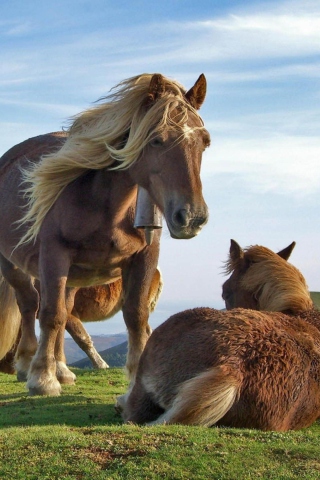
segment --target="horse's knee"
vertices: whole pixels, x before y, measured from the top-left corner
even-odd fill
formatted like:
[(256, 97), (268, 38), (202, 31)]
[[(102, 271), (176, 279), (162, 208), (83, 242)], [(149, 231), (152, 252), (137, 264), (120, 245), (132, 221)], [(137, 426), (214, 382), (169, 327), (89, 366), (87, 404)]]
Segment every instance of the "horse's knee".
[(37, 312), (39, 308), (39, 297), (37, 291), (31, 292), (30, 291), (30, 295), (26, 295), (26, 294), (25, 290), (24, 292), (18, 291), (16, 289), (16, 297), (18, 306), (22, 316), (23, 317), (30, 314), (34, 316), (35, 317)]
[(41, 328), (42, 329), (54, 330), (58, 330), (65, 327), (67, 319), (67, 310), (63, 309), (55, 308), (49, 305), (41, 305), (39, 315), (39, 320)]

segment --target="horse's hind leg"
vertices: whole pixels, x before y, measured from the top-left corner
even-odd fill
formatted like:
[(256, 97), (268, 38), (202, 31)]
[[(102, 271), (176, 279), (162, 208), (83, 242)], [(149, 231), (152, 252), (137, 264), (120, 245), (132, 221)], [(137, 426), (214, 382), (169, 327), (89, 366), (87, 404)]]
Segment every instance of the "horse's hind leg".
[(122, 414), (123, 420), (126, 422), (130, 422), (139, 424), (143, 424), (155, 421), (164, 413), (164, 409), (155, 403), (151, 395), (146, 391), (141, 382), (136, 382), (131, 392), (128, 396), (120, 397), (123, 399), (123, 403), (119, 402), (118, 404), (119, 410)]
[(37, 349), (38, 344), (35, 332), (35, 321), (39, 303), (39, 296), (37, 291), (34, 287), (31, 277), (23, 272), (6, 259), (1, 256), (1, 268), (3, 276), (14, 289), (18, 306), (21, 314), (21, 338), (15, 356), (15, 364), (17, 372), (17, 377), (19, 381), (26, 381), (27, 375), (31, 361)]
[(15, 374), (16, 373), (15, 364), (15, 356), (18, 344), (18, 342), (20, 339), (21, 334), (19, 334), (19, 338), (17, 342), (11, 349), (0, 361), (0, 372), (11, 374)]
[(104, 369), (109, 368), (108, 364), (104, 361), (95, 348), (93, 344), (92, 340), (90, 336), (84, 327), (80, 319), (73, 315), (69, 315), (67, 320), (66, 329), (73, 339), (77, 344), (86, 354), (92, 362), (94, 368), (99, 369)]

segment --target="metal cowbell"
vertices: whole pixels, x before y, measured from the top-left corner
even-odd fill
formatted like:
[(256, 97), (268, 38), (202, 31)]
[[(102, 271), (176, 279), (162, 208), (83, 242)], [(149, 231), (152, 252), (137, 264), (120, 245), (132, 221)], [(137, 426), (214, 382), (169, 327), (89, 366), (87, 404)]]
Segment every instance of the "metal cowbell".
[(139, 186), (138, 189), (136, 208), (134, 223), (134, 228), (145, 229), (145, 236), (147, 244), (151, 245), (153, 239), (154, 233), (154, 229), (162, 228), (162, 216), (161, 212), (157, 206), (153, 203), (147, 191), (143, 187)]

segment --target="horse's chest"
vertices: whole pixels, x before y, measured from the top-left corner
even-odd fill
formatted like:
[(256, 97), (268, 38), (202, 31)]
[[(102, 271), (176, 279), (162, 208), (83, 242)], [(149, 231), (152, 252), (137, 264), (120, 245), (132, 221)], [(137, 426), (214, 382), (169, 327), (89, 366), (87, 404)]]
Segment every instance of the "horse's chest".
[(86, 284), (91, 285), (112, 282), (121, 277), (122, 269), (134, 254), (141, 249), (142, 243), (133, 238), (122, 235), (111, 237), (102, 241), (101, 237), (92, 242), (82, 243), (81, 248), (78, 248), (69, 271), (68, 283), (74, 285), (78, 283), (82, 285)]
[(94, 262), (98, 262), (100, 264), (112, 264), (120, 262), (124, 259), (129, 258), (143, 247), (143, 241), (142, 236), (138, 232), (134, 235), (129, 235), (120, 230), (113, 235), (93, 235), (82, 241), (80, 243), (77, 249), (77, 256), (88, 258), (89, 262), (93, 259)]

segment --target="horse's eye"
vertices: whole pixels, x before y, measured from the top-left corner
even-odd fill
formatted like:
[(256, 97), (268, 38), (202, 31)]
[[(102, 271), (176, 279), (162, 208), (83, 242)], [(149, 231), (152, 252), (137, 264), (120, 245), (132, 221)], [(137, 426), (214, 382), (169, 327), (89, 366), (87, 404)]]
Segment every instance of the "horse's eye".
[(153, 147), (159, 147), (163, 146), (164, 142), (162, 138), (158, 137), (153, 138), (150, 142), (150, 145)]
[(222, 295), (223, 300), (228, 301), (226, 300), (230, 300), (230, 298), (232, 298), (233, 293), (230, 291), (224, 291), (223, 290)]

